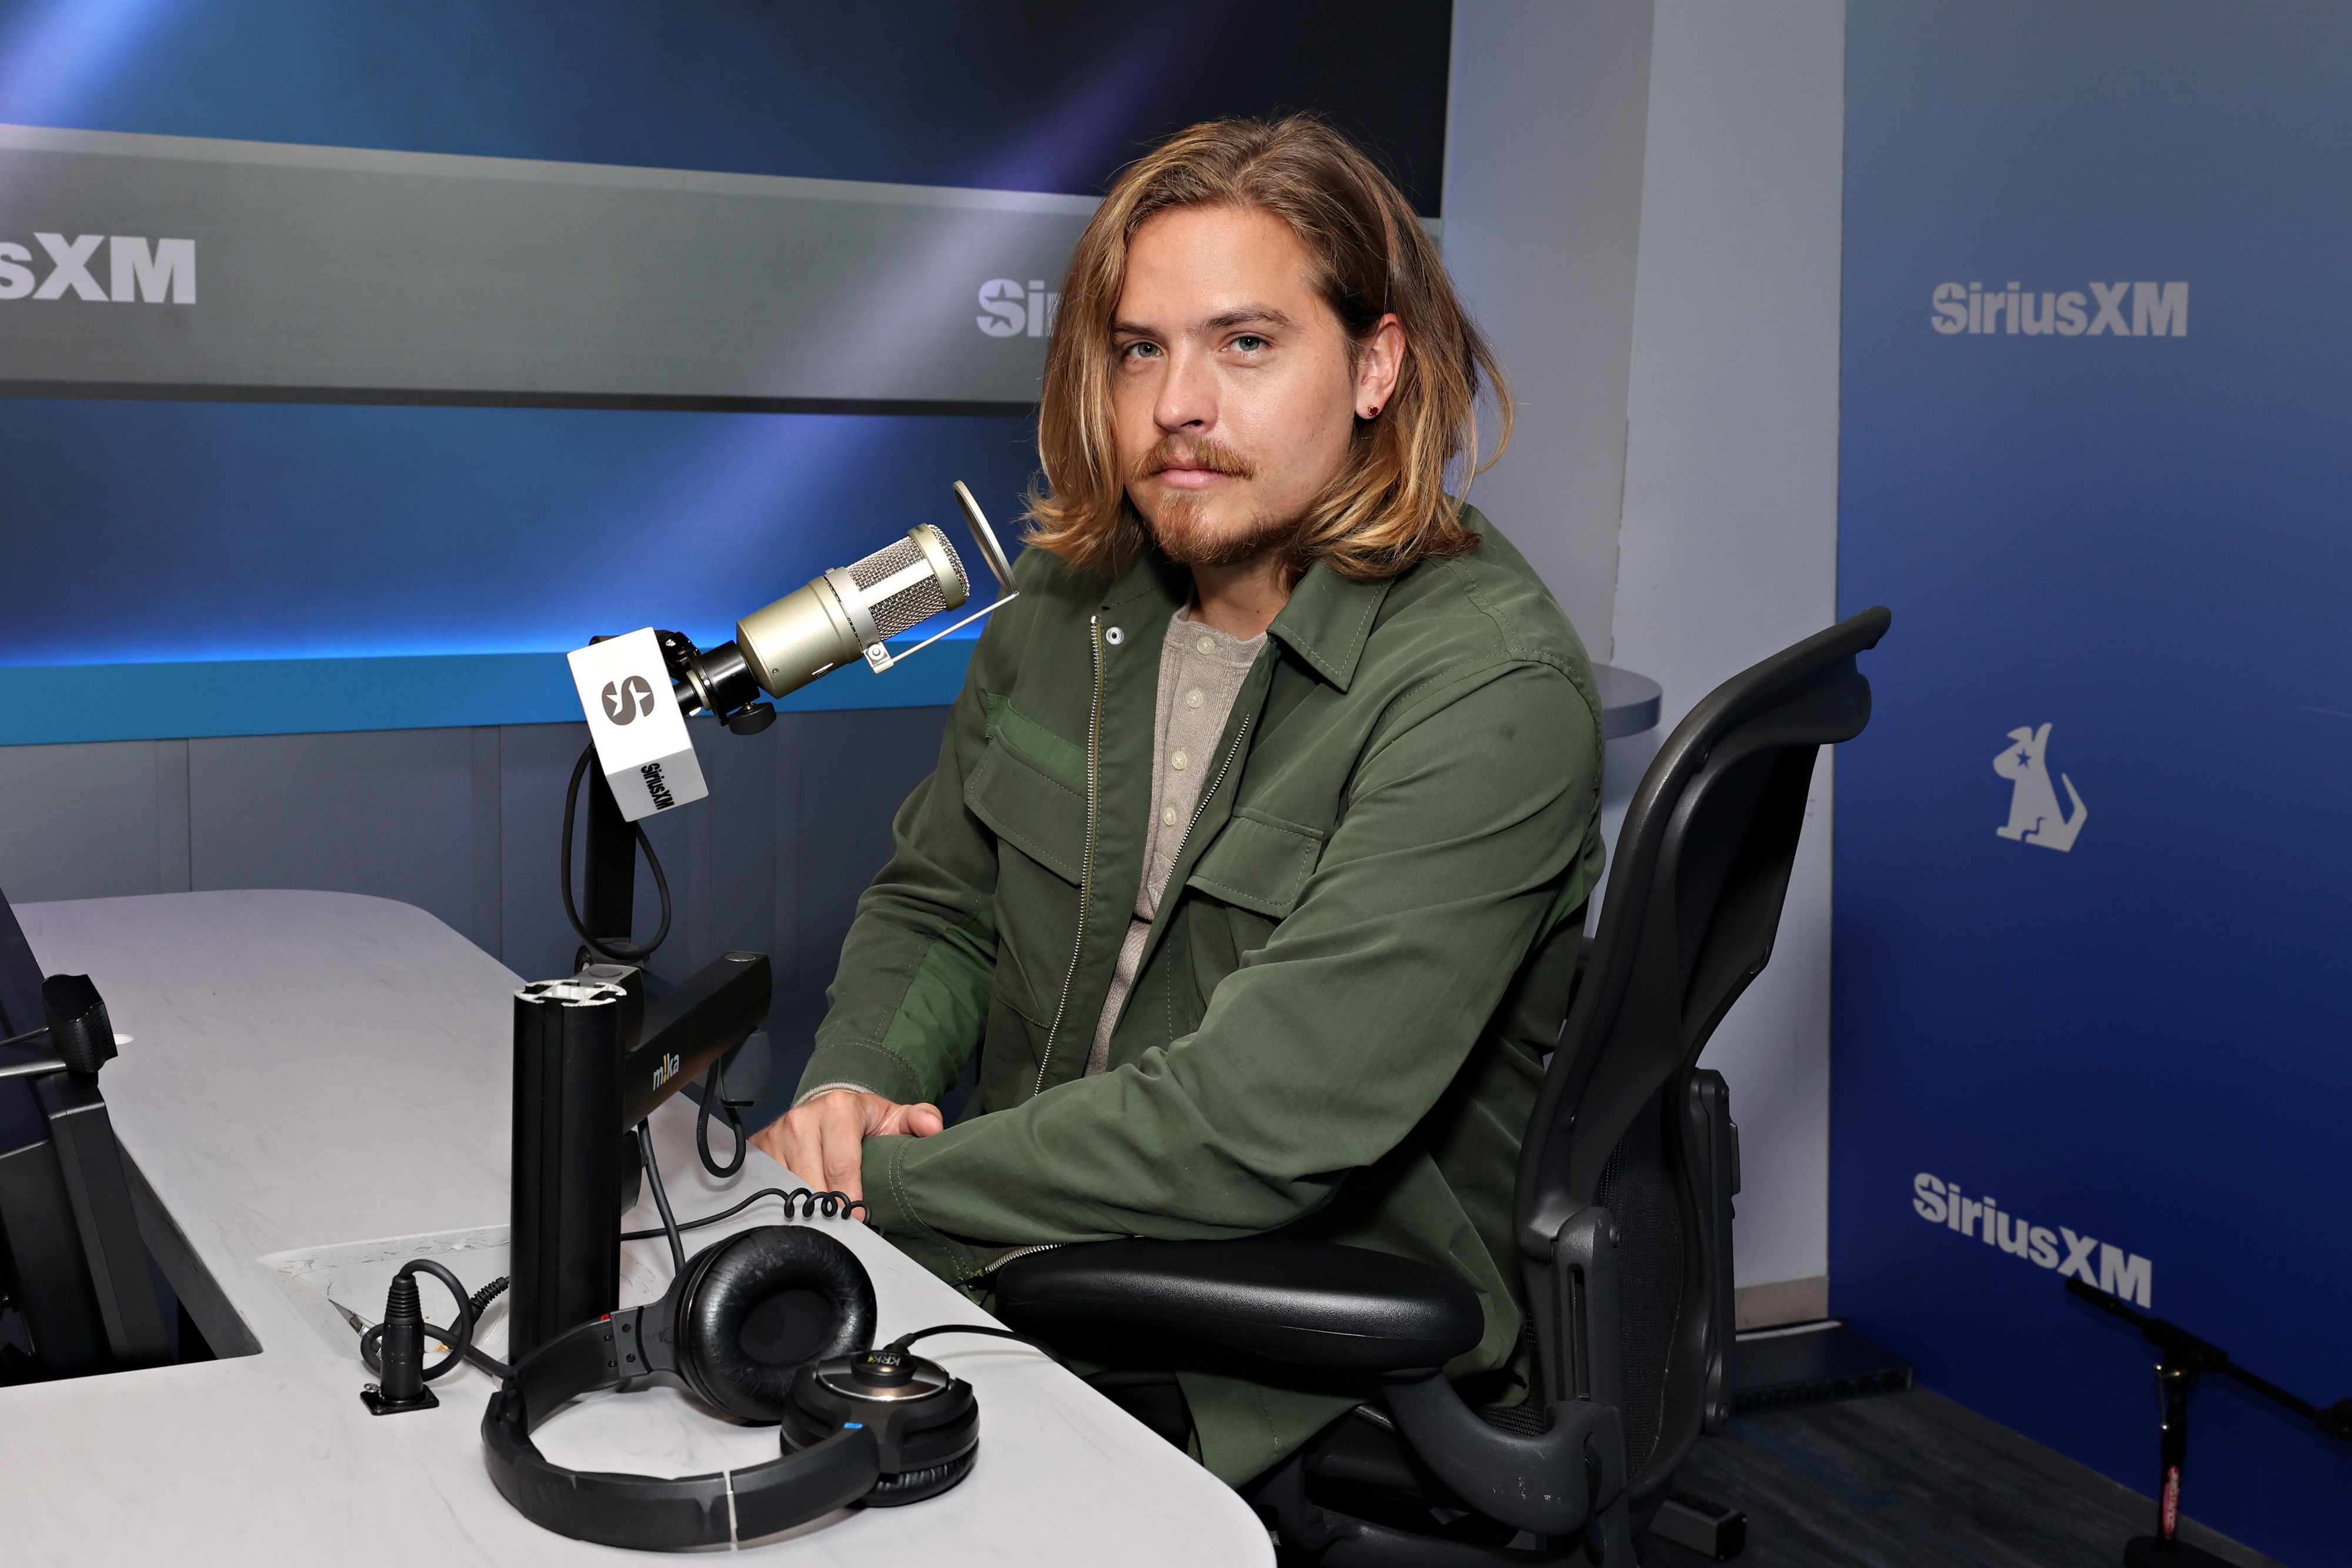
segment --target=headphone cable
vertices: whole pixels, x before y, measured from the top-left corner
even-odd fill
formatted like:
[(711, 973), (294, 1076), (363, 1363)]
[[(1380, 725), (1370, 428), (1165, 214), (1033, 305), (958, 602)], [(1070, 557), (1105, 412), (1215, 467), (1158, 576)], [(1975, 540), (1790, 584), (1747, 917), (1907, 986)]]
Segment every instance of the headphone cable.
[(674, 1274), (682, 1274), (685, 1269), (686, 1256), (680, 1227), (676, 1219), (661, 1177), (648, 1122), (641, 1121), (635, 1129), (643, 1165), (662, 1221), (661, 1233), (667, 1237), (673, 1261)]
[[(787, 1218), (842, 1218), (866, 1208), (862, 1200), (853, 1200), (838, 1191), (817, 1192), (806, 1187), (789, 1189), (768, 1187), (760, 1190), (719, 1212), (678, 1223), (681, 1232), (704, 1228), (732, 1218), (764, 1197), (775, 1197), (784, 1202)], [(623, 1241), (647, 1239), (666, 1235), (665, 1228), (657, 1227), (641, 1230), (622, 1232)], [(796, 1217), (793, 1211), (796, 1203), (802, 1210)]]
[(1003, 1328), (979, 1324), (955, 1323), (937, 1325), (903, 1334), (891, 1342), (885, 1349), (902, 1353), (916, 1341), (934, 1335), (948, 1333), (961, 1333), (1002, 1338), (1017, 1342), (1036, 1349), (1064, 1369), (1068, 1371), (1068, 1364), (1061, 1354), (1044, 1341)]

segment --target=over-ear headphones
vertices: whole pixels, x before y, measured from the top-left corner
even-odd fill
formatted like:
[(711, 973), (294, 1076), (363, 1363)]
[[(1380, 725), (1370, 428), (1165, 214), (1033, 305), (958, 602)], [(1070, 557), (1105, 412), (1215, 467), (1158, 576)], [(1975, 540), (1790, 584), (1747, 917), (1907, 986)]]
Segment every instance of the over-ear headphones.
[[(790, 1528), (851, 1503), (888, 1507), (936, 1496), (965, 1479), (977, 1457), (978, 1414), (971, 1385), (897, 1343), (872, 1350), (877, 1308), (870, 1279), (854, 1254), (835, 1238), (806, 1226), (766, 1226), (740, 1232), (692, 1256), (658, 1302), (622, 1311), (571, 1329), (530, 1354), (491, 1399), (482, 1425), (488, 1469), (502, 1495), (533, 1522), (567, 1536), (617, 1546), (654, 1550), (733, 1543)], [(570, 1469), (546, 1459), (530, 1434), (570, 1399), (655, 1373), (673, 1373), (702, 1402), (747, 1422), (780, 1424), (782, 1456), (748, 1469), (673, 1479)]]

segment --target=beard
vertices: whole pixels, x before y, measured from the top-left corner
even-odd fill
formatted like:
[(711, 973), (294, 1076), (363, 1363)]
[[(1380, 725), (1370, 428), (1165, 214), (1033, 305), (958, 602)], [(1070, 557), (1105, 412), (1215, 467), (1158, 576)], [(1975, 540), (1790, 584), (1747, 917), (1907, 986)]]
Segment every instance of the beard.
[[(1221, 528), (1210, 523), (1208, 498), (1194, 492), (1165, 496), (1155, 517), (1137, 511), (1159, 549), (1175, 563), (1189, 567), (1223, 567), (1242, 564), (1291, 543), (1302, 520), (1258, 515), (1235, 527), (1230, 523)], [(1170, 435), (1163, 438), (1130, 469), (1129, 489), (1131, 501), (1138, 483), (1171, 466), (1203, 468), (1245, 480), (1255, 477), (1255, 468), (1237, 452), (1211, 439), (1182, 441)]]

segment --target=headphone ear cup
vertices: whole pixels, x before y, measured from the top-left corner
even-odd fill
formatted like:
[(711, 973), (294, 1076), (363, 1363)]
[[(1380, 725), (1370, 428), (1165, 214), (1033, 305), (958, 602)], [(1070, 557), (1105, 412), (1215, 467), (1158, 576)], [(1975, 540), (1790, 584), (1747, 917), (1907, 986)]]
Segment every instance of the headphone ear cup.
[(861, 1501), (864, 1507), (890, 1507), (925, 1500), (952, 1489), (967, 1477), (976, 1463), (977, 1448), (941, 1464), (881, 1477)]
[(772, 1425), (782, 1420), (795, 1375), (808, 1362), (864, 1351), (872, 1345), (877, 1315), (874, 1291), (866, 1270), (845, 1245), (814, 1227), (767, 1226), (742, 1232), (690, 1260), (676, 1318), (680, 1376), (703, 1402), (743, 1420)]

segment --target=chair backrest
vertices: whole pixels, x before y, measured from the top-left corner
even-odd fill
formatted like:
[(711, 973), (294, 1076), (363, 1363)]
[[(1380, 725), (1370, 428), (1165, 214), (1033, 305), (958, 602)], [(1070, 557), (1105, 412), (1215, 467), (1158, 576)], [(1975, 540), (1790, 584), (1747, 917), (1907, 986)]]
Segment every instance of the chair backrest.
[(1616, 1219), (1628, 1477), (1637, 1503), (1668, 1481), (1703, 1427), (1719, 1425), (1727, 1399), (1725, 1364), (1732, 1335), (1727, 1148), (1708, 1134), (1711, 1118), (1727, 1129), (1719, 1079), (1696, 1072), (1696, 1058), (1728, 1009), (1769, 958), (1800, 835), (1818, 747), (1851, 739), (1868, 723), (1871, 693), (1855, 656), (1878, 643), (1892, 616), (1874, 607), (1787, 649), (1727, 680), (1691, 710), (1662, 747), (1628, 805), (1594, 939), (1522, 1145), (1515, 1208), (1547, 1401), (1574, 1396), (1569, 1303), (1553, 1301), (1552, 1242), (1569, 1216), (1597, 1203)]

